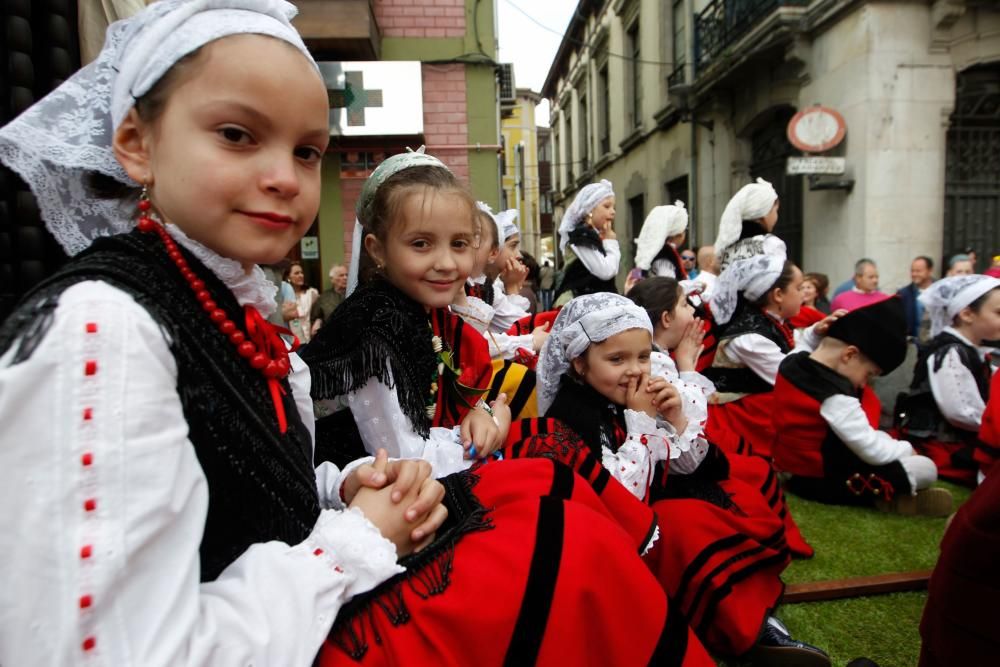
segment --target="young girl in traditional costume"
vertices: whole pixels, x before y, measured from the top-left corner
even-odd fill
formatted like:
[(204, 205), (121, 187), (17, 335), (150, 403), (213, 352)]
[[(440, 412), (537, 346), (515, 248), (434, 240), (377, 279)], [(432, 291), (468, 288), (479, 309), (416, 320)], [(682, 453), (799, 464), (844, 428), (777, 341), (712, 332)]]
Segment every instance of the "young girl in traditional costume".
[(786, 321), (798, 314), (801, 301), (801, 271), (780, 253), (736, 260), (721, 274), (710, 303), (716, 326), (717, 347), (711, 367), (702, 371), (715, 385), (717, 392), (712, 398), (706, 428), (708, 439), (728, 452), (760, 455), (769, 459), (774, 432), (771, 420), (771, 394), (780, 363), (792, 349), (813, 349), (835, 316), (831, 316), (808, 328), (794, 332)]
[[(512, 227), (515, 234), (520, 234), (509, 218), (509, 211), (494, 215), (486, 204), (477, 201), (477, 216), (480, 227), (480, 232), (472, 276), (467, 282), (466, 288), (458, 293), (452, 307), (454, 311), (485, 336), (490, 346), (490, 356), (494, 359), (513, 359), (521, 349), (534, 356), (546, 338), (547, 326), (538, 327), (532, 334), (511, 335), (506, 332), (519, 320), (529, 316), (528, 312), (517, 304), (511, 303), (501, 280), (502, 270), (514, 256), (506, 244), (506, 231)], [(502, 291), (497, 291), (498, 283)]]
[[(497, 323), (510, 321), (506, 315), (496, 316), (496, 309), (488, 303), (487, 299), (495, 303), (501, 298), (506, 301), (506, 295), (495, 299), (497, 283), (503, 289), (499, 276), (493, 284), (485, 271), (492, 264), (499, 264), (501, 259), (513, 251), (505, 244), (506, 234), (513, 225), (509, 215), (494, 216), (486, 204), (476, 202), (480, 233), (472, 275), (463, 289), (457, 293), (451, 309), (487, 339), (493, 370), (487, 399), (490, 403), (503, 393), (510, 398), (509, 405), (513, 419), (536, 417), (537, 413), (534, 366), (537, 362), (537, 353), (548, 334), (548, 325), (544, 324), (527, 333), (521, 334), (509, 333), (508, 328), (500, 330)], [(512, 248), (517, 249), (515, 237)], [(515, 225), (512, 232), (519, 233)], [(524, 312), (524, 318), (531, 318)]]
[[(358, 449), (345, 456), (344, 447), (353, 440), (341, 423), (336, 447), (327, 447), (330, 431), (318, 425), (318, 446), (345, 459), (384, 447), (391, 455), (429, 460), (447, 489), (448, 522), (429, 547), (404, 564), (408, 572), (353, 602), (350, 615), (338, 619), (319, 664), (339, 665), (345, 654), (366, 664), (542, 664), (566, 661), (587, 664), (641, 665), (679, 647), (673, 639), (656, 644), (666, 625), (665, 602), (647, 589), (651, 578), (637, 566), (646, 535), (629, 538), (592, 489), (565, 467), (546, 461), (494, 461), (492, 456), (509, 424), (509, 412), (501, 399), (491, 411), (479, 400), (491, 375), (486, 340), (448, 309), (473, 269), (478, 232), (473, 201), (451, 172), (437, 159), (419, 152), (394, 156), (381, 163), (363, 187), (357, 206), (360, 283), (302, 354), (312, 372), (314, 399), (339, 401), (349, 408), (326, 419), (348, 419)], [(617, 574), (615, 587), (602, 586), (592, 574), (604, 568)], [(580, 627), (602, 634), (598, 640), (579, 642)]]
[[(757, 660), (766, 660), (766, 645), (783, 652), (802, 651), (809, 665), (808, 658), (824, 654), (788, 638), (775, 624), (763, 625), (784, 588), (778, 576), (790, 560), (782, 521), (758, 491), (769, 470), (755, 479), (756, 487), (718, 486), (716, 476), (725, 474), (726, 458), (713, 456), (703, 467), (704, 477), (686, 479), (677, 487), (676, 499), (666, 500), (672, 478), (664, 484), (664, 466), (693, 473), (703, 462), (709, 446), (700, 435), (708, 382), (687, 376), (691, 383), (680, 390), (662, 377), (651, 375), (652, 329), (646, 310), (613, 293), (578, 296), (563, 308), (542, 351), (539, 367), (539, 397), (547, 418), (519, 423), (504, 453), (513, 456), (549, 456), (583, 469), (598, 465), (637, 496), (651, 503), (660, 520), (660, 539), (646, 559), (669, 595), (709, 648), (720, 655), (744, 655), (753, 648), (764, 630)], [(753, 517), (742, 515), (728, 495), (737, 491)], [(703, 493), (698, 500), (686, 500), (693, 479)], [(700, 411), (687, 408), (689, 400), (702, 405)], [(686, 356), (692, 364), (698, 344)], [(741, 541), (732, 545), (735, 526)], [(769, 494), (778, 487), (772, 476)]]
[[(759, 457), (726, 454), (709, 442), (703, 432), (709, 398), (715, 391), (713, 384), (694, 370), (704, 333), (681, 285), (675, 279), (656, 277), (642, 281), (628, 296), (646, 311), (654, 325), (654, 349), (651, 359), (651, 375), (666, 379), (679, 390), (687, 425), (682, 437), (690, 443), (689, 449), (658, 472), (650, 494), (666, 536), (648, 558), (674, 604), (678, 604), (708, 648), (716, 654), (730, 656), (751, 655), (754, 664), (767, 664), (774, 654), (799, 654), (799, 664), (828, 664), (828, 659), (818, 650), (789, 638), (786, 629), (771, 616), (784, 588), (779, 576), (790, 560), (790, 554), (810, 557), (814, 551), (806, 544), (788, 510), (777, 477), (767, 462)], [(730, 557), (734, 561), (718, 569)]]
[(564, 255), (568, 247), (576, 257), (565, 265), (562, 279), (556, 290), (556, 301), (564, 293), (570, 294), (562, 300), (582, 295), (603, 292), (617, 293), (615, 282), (619, 269), (621, 254), (613, 225), (615, 217), (615, 198), (612, 183), (606, 179), (596, 183), (592, 183), (582, 188), (564, 214), (559, 228), (560, 250)]
[(932, 340), (920, 350), (908, 396), (902, 407), (902, 431), (917, 451), (934, 460), (941, 478), (974, 486), (995, 456), (993, 448), (979, 441), (978, 436), (989, 393), (992, 370), (982, 347), (983, 341), (1000, 339), (1000, 280), (981, 274), (946, 278), (933, 283), (919, 298), (930, 314)]
[(777, 223), (779, 203), (778, 195), (771, 184), (759, 177), (755, 183), (747, 184), (736, 193), (727, 204), (721, 217), (718, 235), (714, 247), (718, 260), (720, 272), (724, 271), (731, 263), (739, 259), (747, 259), (761, 254), (776, 255), (786, 255), (786, 244), (772, 232)]
[[(0, 663), (7, 665), (97, 664), (132, 665), (309, 665), (346, 601), (402, 571), (396, 562), (438, 529), (445, 515), (442, 486), (428, 477), (429, 466), (384, 461), (343, 474), (331, 466), (313, 470), (308, 371), (264, 318), (275, 308), (275, 289), (256, 264), (278, 261), (312, 224), (319, 204), (321, 158), (328, 142), (327, 97), (319, 71), (290, 22), (296, 10), (285, 2), (164, 0), (111, 27), (99, 57), (0, 131), (0, 159), (31, 185), (49, 229), (74, 259), (29, 294), (0, 331), (0, 416), (6, 429), (0, 453), (0, 494), (15, 511), (4, 515), (0, 536), (6, 555), (0, 592)], [(362, 482), (377, 488), (395, 479), (395, 488), (357, 490)]]

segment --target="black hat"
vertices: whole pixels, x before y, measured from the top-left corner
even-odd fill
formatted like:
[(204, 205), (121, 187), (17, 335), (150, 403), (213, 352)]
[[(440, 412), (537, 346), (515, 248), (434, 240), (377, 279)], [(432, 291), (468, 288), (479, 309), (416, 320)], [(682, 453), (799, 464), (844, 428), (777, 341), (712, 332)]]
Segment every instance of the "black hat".
[(907, 341), (905, 316), (902, 302), (899, 297), (893, 296), (869, 305), (853, 310), (836, 320), (829, 328), (827, 336), (857, 347), (870, 359), (880, 367), (883, 375), (888, 374), (899, 366), (905, 358)]

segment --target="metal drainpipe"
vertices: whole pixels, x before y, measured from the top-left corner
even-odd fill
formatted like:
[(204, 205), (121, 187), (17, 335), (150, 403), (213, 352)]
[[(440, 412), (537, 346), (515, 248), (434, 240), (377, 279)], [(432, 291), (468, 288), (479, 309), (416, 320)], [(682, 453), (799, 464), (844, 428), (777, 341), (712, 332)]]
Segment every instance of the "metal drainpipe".
[[(691, 222), (688, 245), (692, 248), (699, 244), (700, 234), (700, 227), (697, 214), (700, 207), (698, 203), (698, 187), (697, 130), (698, 125), (695, 118), (695, 110), (693, 106), (693, 99), (689, 99), (691, 119), (690, 128), (690, 188), (688, 208)], [(694, 91), (695, 63), (695, 26), (693, 0), (685, 0), (685, 17), (688, 23), (685, 33), (686, 49), (688, 56), (688, 62), (686, 63), (685, 80), (690, 82), (691, 90)]]

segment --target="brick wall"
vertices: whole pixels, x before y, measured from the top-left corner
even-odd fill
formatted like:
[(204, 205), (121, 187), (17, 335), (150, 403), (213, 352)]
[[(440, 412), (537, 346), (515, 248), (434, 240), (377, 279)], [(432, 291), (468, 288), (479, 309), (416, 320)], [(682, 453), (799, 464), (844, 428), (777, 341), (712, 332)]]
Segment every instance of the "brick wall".
[[(468, 154), (464, 146), (468, 144), (468, 125), (465, 66), (461, 64), (437, 65), (423, 64), (422, 69), (423, 101), (424, 105), (424, 129), (426, 145), (433, 147), (430, 151), (448, 165), (460, 180), (467, 182), (469, 177)], [(463, 146), (456, 149), (441, 148), (448, 145)]]
[(410, 37), (425, 38), (464, 37), (466, 31), (465, 0), (375, 0), (375, 17), (384, 37)]
[[(461, 63), (443, 65), (422, 64), (424, 140), (430, 152), (443, 161), (462, 182), (469, 182), (467, 98), (465, 68)], [(340, 177), (342, 210), (344, 225), (344, 237), (345, 261), (349, 261), (354, 225), (356, 202), (364, 182), (372, 170), (360, 169), (346, 166), (349, 161), (357, 159), (356, 154), (348, 154), (342, 164)], [(385, 158), (385, 153), (376, 153), (372, 156), (377, 163)]]

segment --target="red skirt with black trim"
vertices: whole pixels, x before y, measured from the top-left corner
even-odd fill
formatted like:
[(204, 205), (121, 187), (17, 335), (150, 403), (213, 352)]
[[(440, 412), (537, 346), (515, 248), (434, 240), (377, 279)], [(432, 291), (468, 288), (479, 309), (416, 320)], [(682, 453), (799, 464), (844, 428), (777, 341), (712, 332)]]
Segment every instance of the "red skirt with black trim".
[(944, 442), (936, 440), (922, 440), (910, 439), (916, 453), (930, 458), (938, 468), (938, 478), (974, 488), (977, 483), (977, 474), (979, 469), (987, 460), (977, 460), (977, 449), (974, 445), (964, 442)]
[(545, 325), (551, 330), (551, 326), (554, 322), (561, 308), (545, 311), (528, 316), (520, 319), (509, 328), (506, 333), (510, 335), (522, 335), (531, 334), (535, 328)]
[(667, 592), (672, 605), (677, 605), (704, 644), (717, 656), (740, 656), (755, 644), (763, 624), (779, 602), (784, 589), (780, 576), (794, 554), (811, 556), (814, 552), (802, 537), (787, 508), (776, 474), (768, 463), (760, 457), (728, 455), (730, 477), (716, 482), (732, 504), (726, 507), (700, 498), (669, 498), (656, 501), (653, 506), (660, 520), (661, 539), (645, 559)]
[[(466, 534), (443, 556), (448, 566), (435, 569), (449, 581), (443, 586), (427, 573), (432, 567), (400, 575), (377, 589), (360, 607), (344, 609), (318, 656), (317, 665), (548, 665), (563, 664), (630, 667), (649, 664), (712, 665), (696, 638), (679, 635), (668, 623), (667, 599), (649, 571), (641, 566), (635, 547), (592, 489), (564, 466), (549, 460), (496, 461), (478, 467), (474, 495), (488, 512), (489, 527)], [(685, 653), (705, 656), (703, 661), (685, 661)]]
[(727, 453), (762, 456), (770, 461), (772, 444), (775, 432), (773, 426), (771, 412), (773, 406), (772, 391), (755, 394), (749, 394), (737, 400), (720, 404), (709, 404), (705, 433), (707, 439)]
[(639, 553), (644, 552), (652, 540), (657, 524), (655, 513), (650, 507), (622, 486), (590, 451), (575, 432), (557, 420), (550, 418), (521, 419), (511, 425), (503, 455), (507, 459), (548, 458), (565, 464), (586, 480), (598, 495), (608, 511), (626, 531)]

